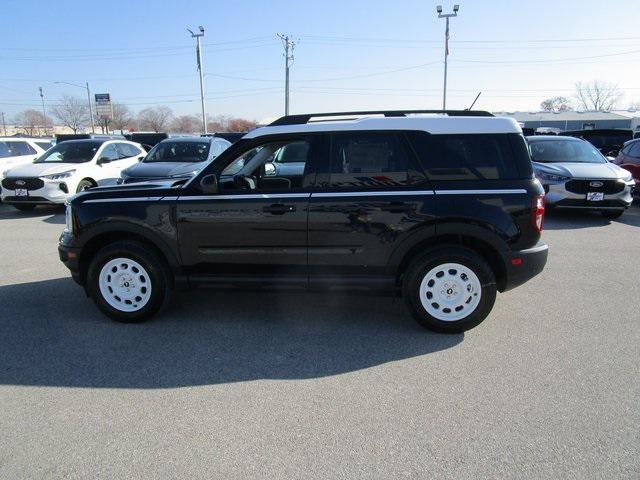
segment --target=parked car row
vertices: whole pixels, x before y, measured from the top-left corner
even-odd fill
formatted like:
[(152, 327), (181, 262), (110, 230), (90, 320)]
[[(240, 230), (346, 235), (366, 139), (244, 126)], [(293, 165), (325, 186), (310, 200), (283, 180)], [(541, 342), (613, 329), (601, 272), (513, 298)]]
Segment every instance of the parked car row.
[[(23, 146), (19, 147), (30, 154), (19, 156), (8, 156), (5, 169), (4, 157), (0, 159), (2, 191), (0, 195), (4, 203), (11, 204), (20, 210), (31, 210), (38, 205), (63, 204), (74, 194), (91, 187), (162, 179), (187, 180), (193, 176), (210, 161), (232, 144), (221, 137), (173, 136), (159, 142), (147, 152), (141, 143), (129, 141), (120, 136), (94, 135), (88, 134), (79, 139), (63, 138), (56, 145), (45, 152), (45, 144), (38, 139), (6, 140), (8, 154), (18, 151), (18, 144), (30, 146), (28, 150)], [(153, 141), (152, 137), (145, 140)], [(0, 146), (5, 142), (1, 139)]]

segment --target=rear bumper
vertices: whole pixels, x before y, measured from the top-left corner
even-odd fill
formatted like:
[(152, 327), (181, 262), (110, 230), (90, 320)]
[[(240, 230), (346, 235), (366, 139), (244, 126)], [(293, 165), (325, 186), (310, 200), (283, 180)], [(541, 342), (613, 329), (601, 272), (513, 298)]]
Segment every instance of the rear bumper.
[(508, 252), (502, 255), (505, 265), (506, 274), (503, 284), (498, 286), (500, 291), (507, 291), (521, 285), (540, 273), (546, 265), (548, 253), (548, 246), (542, 242), (533, 247), (524, 250)]

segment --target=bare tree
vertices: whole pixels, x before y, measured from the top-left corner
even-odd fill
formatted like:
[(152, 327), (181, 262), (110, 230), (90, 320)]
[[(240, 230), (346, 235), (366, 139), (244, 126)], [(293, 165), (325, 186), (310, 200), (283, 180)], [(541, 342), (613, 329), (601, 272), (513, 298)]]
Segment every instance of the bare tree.
[(157, 132), (166, 131), (170, 124), (173, 114), (172, 110), (166, 106), (159, 106), (157, 107), (152, 107), (141, 110), (138, 115), (139, 127), (143, 130), (150, 130)]
[(112, 129), (117, 130), (131, 130), (134, 125), (134, 121), (133, 116), (130, 110), (126, 105), (119, 103), (113, 103), (113, 117), (110, 122)]
[(175, 118), (172, 123), (170, 129), (171, 131), (179, 133), (194, 133), (199, 131), (201, 127), (201, 122), (198, 116), (194, 115), (182, 115)]
[(71, 129), (76, 133), (87, 125), (90, 119), (88, 108), (85, 101), (78, 98), (64, 95), (59, 99), (59, 104), (52, 107), (52, 112), (54, 116), (60, 120), (63, 124)]
[(28, 109), (18, 113), (14, 117), (14, 121), (17, 130), (22, 130), (26, 135), (35, 136), (46, 133), (47, 129), (47, 125), (51, 125), (53, 122), (49, 117), (45, 117), (42, 113), (34, 109)]
[(257, 127), (257, 121), (240, 118), (231, 118), (227, 124), (228, 131), (235, 132), (246, 132), (252, 130)]
[(571, 102), (568, 98), (561, 96), (555, 96), (547, 99), (541, 102), (540, 106), (543, 111), (550, 112), (558, 112), (569, 111), (572, 107)]
[(617, 85), (596, 80), (585, 83), (579, 82), (575, 84), (576, 92), (576, 99), (580, 108), (586, 111), (609, 111), (615, 108), (616, 105), (622, 96), (622, 93)]

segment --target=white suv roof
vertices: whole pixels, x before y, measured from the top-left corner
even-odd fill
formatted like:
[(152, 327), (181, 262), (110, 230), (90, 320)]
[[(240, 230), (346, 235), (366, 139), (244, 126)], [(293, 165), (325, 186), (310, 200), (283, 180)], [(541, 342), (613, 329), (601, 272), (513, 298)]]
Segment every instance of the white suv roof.
[(273, 134), (338, 131), (379, 130), (422, 130), (433, 134), (514, 133), (522, 133), (522, 129), (515, 119), (503, 117), (494, 117), (490, 114), (478, 115), (485, 112), (469, 112), (467, 117), (464, 112), (458, 112), (454, 115), (450, 115), (445, 112), (435, 113), (388, 112), (380, 113), (383, 117), (370, 115), (365, 112), (361, 115), (355, 112), (357, 118), (343, 119), (331, 119), (324, 121), (309, 122), (310, 118), (321, 117), (354, 116), (354, 114), (317, 114), (283, 117), (270, 125), (253, 130), (243, 137), (248, 139)]

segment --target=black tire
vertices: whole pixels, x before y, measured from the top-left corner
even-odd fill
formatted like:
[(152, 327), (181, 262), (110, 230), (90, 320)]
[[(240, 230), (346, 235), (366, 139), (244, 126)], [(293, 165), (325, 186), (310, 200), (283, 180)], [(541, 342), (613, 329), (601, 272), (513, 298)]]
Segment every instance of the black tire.
[(17, 210), (22, 211), (31, 211), (35, 209), (36, 205), (35, 204), (31, 204), (26, 203), (22, 204), (13, 204), (13, 205)]
[[(138, 242), (132, 241), (122, 241), (107, 245), (95, 254), (89, 266), (87, 274), (87, 286), (89, 294), (99, 309), (108, 316), (117, 321), (127, 323), (139, 323), (147, 320), (160, 311), (170, 298), (173, 283), (170, 270), (165, 260), (148, 247)], [(151, 294), (147, 303), (139, 310), (132, 312), (121, 311), (110, 305), (102, 295), (99, 284), (99, 275), (104, 265), (111, 260), (120, 257), (133, 260), (142, 266), (148, 273), (151, 286)]]
[(76, 192), (77, 193), (81, 192), (96, 185), (93, 182), (89, 180), (84, 179), (79, 182), (79, 183), (77, 187)]
[(624, 210), (605, 210), (601, 211), (601, 213), (605, 218), (612, 219), (616, 219), (620, 217), (621, 217), (624, 212)]
[[(430, 330), (443, 333), (460, 333), (479, 325), (488, 315), (492, 309), (496, 296), (496, 283), (494, 273), (483, 257), (471, 250), (453, 245), (444, 247), (437, 247), (415, 258), (409, 266), (403, 279), (402, 286), (404, 299), (415, 320), (421, 325)], [(441, 320), (429, 314), (423, 305), (420, 296), (420, 287), (423, 279), (433, 268), (446, 263), (455, 263), (463, 265), (472, 271), (478, 278), (481, 288), (480, 301), (474, 310), (462, 319), (453, 321)]]

